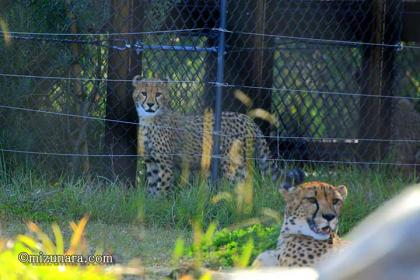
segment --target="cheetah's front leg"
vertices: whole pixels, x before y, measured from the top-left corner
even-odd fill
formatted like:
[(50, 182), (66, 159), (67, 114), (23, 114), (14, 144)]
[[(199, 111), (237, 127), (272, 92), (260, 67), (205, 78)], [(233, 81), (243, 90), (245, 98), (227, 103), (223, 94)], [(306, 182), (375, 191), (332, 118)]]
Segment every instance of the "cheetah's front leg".
[(173, 178), (173, 167), (172, 160), (169, 158), (162, 157), (164, 158), (158, 158), (148, 159), (145, 161), (146, 167), (146, 171), (148, 188), (147, 190), (149, 195), (156, 197), (164, 193), (169, 192), (172, 188), (174, 179)]
[(145, 160), (146, 169), (147, 187), (147, 191), (149, 195), (154, 196), (158, 196), (160, 191), (159, 192), (158, 183), (160, 178), (159, 177), (159, 165), (156, 161), (155, 159), (150, 158)]
[(159, 168), (157, 186), (157, 190), (160, 192), (168, 193), (168, 192), (172, 191), (174, 179), (173, 162), (172, 158), (168, 157), (163, 157), (159, 159)]

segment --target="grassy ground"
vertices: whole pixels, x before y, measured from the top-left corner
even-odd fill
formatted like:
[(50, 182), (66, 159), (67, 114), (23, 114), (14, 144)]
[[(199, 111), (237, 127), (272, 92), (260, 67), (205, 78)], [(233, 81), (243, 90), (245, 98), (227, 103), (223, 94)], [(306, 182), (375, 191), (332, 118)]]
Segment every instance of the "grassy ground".
[[(165, 229), (160, 227), (146, 227), (139, 225), (133, 225), (128, 223), (114, 224), (106, 224), (96, 221), (90, 221), (86, 227), (85, 234), (91, 253), (103, 252), (107, 254), (111, 254), (117, 263), (128, 264), (133, 262), (140, 263), (146, 268), (147, 279), (162, 279), (163, 276), (168, 275), (174, 266), (171, 260), (174, 243), (177, 238), (182, 238), (188, 242), (190, 239), (190, 233), (185, 230), (180, 230), (172, 228)], [(18, 234), (30, 234), (27, 229), (25, 223), (18, 221), (13, 222), (1, 223), (2, 234), (1, 238), (12, 238)], [(71, 231), (68, 223), (60, 222), (59, 225), (62, 230), (66, 240), (70, 240)], [(40, 223), (39, 226), (52, 237), (53, 235), (49, 223)]]
[[(269, 180), (256, 175), (252, 185), (252, 195), (243, 195), (244, 189), (234, 187), (224, 183), (219, 187), (218, 192), (212, 191), (204, 184), (195, 183), (185, 186), (173, 197), (160, 199), (147, 199), (142, 189), (132, 189), (128, 190), (121, 186), (100, 180), (62, 179), (52, 180), (26, 169), (17, 169), (0, 172), (0, 227), (3, 236), (9, 237), (25, 232), (25, 221), (33, 221), (39, 223), (46, 229), (53, 222), (59, 222), (66, 235), (70, 233), (68, 221), (79, 220), (85, 213), (90, 216), (86, 234), (90, 248), (100, 248), (115, 255), (118, 262), (126, 263), (133, 259), (138, 258), (159, 278), (170, 269), (173, 246), (177, 237), (189, 241), (191, 237), (191, 221), (196, 220), (201, 221), (205, 226), (216, 220), (219, 228), (228, 227), (236, 227), (258, 221), (269, 223), (278, 223), (281, 219), (281, 213), (283, 202), (273, 183)], [(339, 229), (341, 234), (345, 234), (359, 221), (386, 200), (400, 192), (403, 188), (412, 182), (391, 171), (377, 168), (365, 169), (348, 167), (335, 169), (318, 168), (316, 172), (306, 169), (309, 174), (308, 181), (314, 178), (336, 184), (345, 184), (349, 190), (349, 195), (344, 208)]]

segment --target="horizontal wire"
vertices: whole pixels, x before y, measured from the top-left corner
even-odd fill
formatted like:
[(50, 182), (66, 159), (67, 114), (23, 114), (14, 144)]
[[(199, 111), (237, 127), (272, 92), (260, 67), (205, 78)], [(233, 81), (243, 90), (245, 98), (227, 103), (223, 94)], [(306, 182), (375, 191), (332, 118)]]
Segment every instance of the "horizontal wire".
[(392, 162), (370, 161), (349, 161), (327, 160), (315, 160), (293, 159), (282, 159), (268, 158), (246, 157), (246, 159), (255, 160), (277, 161), (294, 162), (300, 162), (317, 163), (338, 164), (355, 164), (364, 165), (362, 164), (371, 165), (389, 165), (408, 166), (420, 166), (420, 163), (406, 163)]
[[(300, 36), (282, 35), (241, 31), (237, 30), (229, 30), (217, 28), (210, 29), (206, 28), (192, 28), (190, 29), (162, 30), (156, 31), (132, 32), (97, 33), (59, 33), (37, 32), (0, 31), (0, 34), (12, 36), (20, 35), (39, 36), (64, 36), (68, 37), (87, 36), (107, 36), (130, 35), (152, 35), (174, 33), (178, 33), (198, 31), (215, 31), (236, 34), (256, 36), (269, 37), (273, 38), (294, 40), (328, 44), (337, 44), (357, 46), (375, 46), (396, 48), (400, 50), (405, 48), (414, 49), (420, 49), (420, 46), (414, 45), (407, 45), (402, 42), (399, 42), (395, 44), (379, 43), (374, 43), (359, 41), (329, 39), (306, 37)], [(36, 39), (42, 39), (41, 37)]]
[[(349, 161), (327, 160), (309, 160), (287, 159), (278, 159), (270, 158), (272, 159), (253, 157), (245, 157), (245, 159), (254, 160), (272, 161), (291, 162), (304, 162), (315, 163), (338, 164), (348, 164), (371, 165), (384, 165), (407, 166), (420, 166), (420, 164), (414, 163), (383, 162), (377, 161)], [(91, 154), (69, 153), (42, 152), (36, 151), (21, 150), (11, 149), (7, 149), (1, 148), (0, 152), (10, 153), (27, 154), (35, 155), (58, 156), (81, 157), (127, 157), (148, 158), (149, 156), (142, 155), (136, 154)], [(182, 156), (203, 157), (210, 158), (229, 159), (229, 157), (216, 156), (212, 155), (211, 156), (199, 154), (172, 153), (171, 153), (158, 153), (161, 154), (171, 156)]]
[[(282, 45), (278, 45), (278, 46), (269, 47), (265, 47), (245, 48), (228, 48), (225, 53), (237, 53), (244, 52), (261, 51), (265, 51), (269, 50), (273, 51), (280, 50), (288, 50), (297, 51), (295, 50), (304, 51), (312, 51), (315, 49), (319, 49), (319, 46), (314, 46), (308, 47), (310, 46), (298, 47), (294, 47)], [(336, 47), (324, 45), (321, 47), (331, 49), (336, 49)]]
[[(295, 42), (289, 42), (285, 43), (281, 42), (274, 46), (260, 47), (227, 47), (226, 53), (235, 53), (251, 51), (256, 51), (273, 50), (271, 51), (280, 50), (305, 50), (309, 51), (311, 50), (318, 49), (321, 47), (325, 49), (336, 49), (337, 47), (333, 45), (326, 43), (319, 43), (315, 45), (307, 46), (289, 46), (293, 44), (298, 44)], [(408, 45), (403, 45), (402, 49), (420, 49), (420, 46)], [(355, 46), (358, 47), (360, 46)], [(403, 50), (398, 50), (401, 51)]]
[[(173, 45), (169, 46), (165, 45), (140, 45), (128, 43), (127, 39), (117, 38), (111, 41), (127, 43), (123, 46), (119, 46), (103, 44), (105, 42), (109, 42), (109, 39), (95, 40), (66, 39), (62, 39), (43, 37), (37, 37), (26, 35), (27, 36), (15, 35), (10, 35), (9, 38), (13, 38), (19, 40), (25, 40), (48, 41), (78, 44), (89, 44), (101, 47), (120, 50), (122, 51), (133, 48), (137, 50), (140, 49), (145, 50), (149, 49), (156, 50), (168, 50), (170, 51), (174, 50), (210, 51), (217, 52), (217, 47), (203, 47), (191, 46)], [(231, 53), (260, 50), (280, 50), (284, 49), (291, 50), (310, 50), (317, 47), (286, 47), (281, 45), (289, 45), (296, 44), (296, 42), (290, 41), (288, 42), (282, 42), (275, 46), (261, 47), (243, 47), (227, 46), (226, 52)], [(404, 48), (411, 49), (420, 49), (420, 46), (412, 45), (406, 45), (401, 42), (399, 46), (402, 50)], [(318, 42), (317, 44), (325, 45), (323, 47), (333, 48), (333, 45), (327, 41), (328, 42)], [(352, 44), (351, 46), (359, 47), (358, 45)]]
[[(109, 122), (117, 123), (134, 125), (138, 125), (142, 127), (147, 127), (160, 128), (176, 130), (185, 131), (186, 129), (168, 126), (158, 125), (151, 125), (140, 122), (135, 122), (104, 118), (89, 116), (80, 115), (68, 113), (65, 113), (49, 111), (44, 110), (27, 108), (23, 107), (12, 106), (6, 105), (1, 105), (0, 103), (0, 108), (14, 110), (24, 111), (38, 113), (48, 114), (57, 116), (61, 116), (77, 118), (85, 119), (89, 120), (93, 120)], [(185, 120), (182, 120), (183, 123), (185, 123)]]
[(370, 161), (347, 161), (327, 160), (305, 160), (289, 159), (285, 159), (282, 161), (291, 162), (301, 162), (316, 163), (337, 164), (348, 164), (369, 165), (381, 165), (402, 166), (420, 166), (420, 164), (416, 163), (406, 163), (390, 162)]
[[(205, 52), (217, 52), (217, 47), (204, 47), (200, 46), (180, 45), (162, 45), (144, 44), (140, 41), (132, 42), (128, 40), (119, 38), (117, 39), (88, 40), (72, 39), (60, 39), (54, 38), (44, 37), (22, 36), (12, 35), (9, 37), (18, 40), (26, 40), (56, 42), (63, 43), (76, 44), (93, 45), (99, 47), (124, 51), (129, 49), (133, 49), (139, 52), (147, 50), (170, 51), (182, 51)], [(124, 43), (124, 45), (112, 45), (108, 44), (110, 41)]]
[[(420, 99), (415, 97), (389, 96), (382, 96), (363, 94), (359, 93), (337, 92), (307, 90), (287, 89), (282, 89), (266, 87), (260, 87), (241, 85), (237, 85), (226, 83), (221, 84), (221, 86), (228, 87), (238, 87), (256, 89), (260, 89), (278, 91), (286, 91), (306, 93), (327, 94), (334, 95), (357, 96), (375, 97), (384, 98), (405, 99), (416, 100)], [(379, 141), (402, 142), (417, 142), (420, 140), (400, 139), (360, 139), (338, 138), (324, 138), (302, 137), (291, 137), (263, 136), (259, 136), (262, 138), (291, 139), (303, 139), (310, 140), (331, 141), (335, 140), (344, 141)], [(86, 78), (64, 77), (39, 76), (31, 75), (7, 74), (0, 74), (0, 76), (21, 77), (47, 79), (70, 80), (99, 81), (122, 82), (130, 82), (133, 80), (117, 79), (108, 79)], [(44, 113), (75, 117), (79, 117), (87, 119), (92, 119), (119, 123), (132, 124), (137, 124), (139, 123), (124, 121), (93, 117), (62, 113), (31, 109), (26, 109), (26, 111), (30, 111)], [(191, 81), (163, 81), (170, 83), (204, 83), (206, 82), (195, 81)], [(348, 42), (350, 41), (330, 40), (308, 38), (300, 37), (303, 39), (307, 39), (319, 41), (325, 41), (329, 42), (333, 41), (338, 42)], [(182, 130), (178, 128), (169, 127), (152, 125), (153, 127), (157, 127)], [(277, 35), (253, 33), (252, 35), (258, 35), (277, 36)], [(144, 32), (141, 34), (151, 34), (156, 32)], [(230, 135), (219, 134), (222, 136), (232, 136)], [(289, 38), (297, 38), (292, 36), (286, 36)], [(214, 82), (207, 82), (210, 84), (217, 84)], [(122, 34), (124, 33), (116, 33), (110, 35)], [(39, 33), (26, 33), (29, 34), (41, 34)], [(179, 31), (181, 30), (175, 30), (169, 32)], [(162, 31), (156, 31), (158, 33), (162, 33)], [(192, 29), (182, 31), (191, 31)], [(6, 108), (3, 104), (1, 107)], [(22, 110), (25, 108), (20, 108), (18, 109)], [(199, 30), (198, 28), (193, 30)], [(53, 35), (52, 33), (47, 35)], [(70, 35), (76, 35), (75, 33)], [(88, 35), (87, 33), (82, 35)], [(380, 45), (379, 43), (374, 45)]]
[[(137, 154), (92, 154), (70, 153), (60, 153), (52, 152), (30, 151), (26, 150), (6, 149), (0, 148), (0, 152), (16, 153), (23, 154), (41, 155), (54, 156), (60, 156), (81, 157), (134, 157), (147, 158), (148, 156), (141, 155)], [(193, 154), (179, 153), (158, 153), (163, 155), (172, 156), (184, 156), (201, 157), (202, 155)], [(212, 156), (207, 156), (210, 157)]]
[(249, 32), (234, 30), (226, 30), (223, 32), (234, 34), (238, 34), (256, 36), (275, 38), (282, 39), (288, 39), (293, 40), (306, 41), (320, 43), (341, 44), (345, 45), (364, 46), (374, 46), (385, 47), (396, 48), (400, 50), (405, 48), (420, 49), (420, 46), (412, 45), (406, 45), (402, 43), (404, 42), (399, 42), (395, 44), (379, 43), (374, 43), (359, 41), (342, 40), (330, 39), (315, 38), (299, 36), (280, 35), (272, 34), (261, 33)]
[[(295, 136), (270, 136), (272, 135), (257, 136), (259, 135), (251, 137), (254, 138), (279, 139), (303, 140), (317, 141), (322, 142), (330, 142), (335, 141), (343, 143), (347, 143), (352, 144), (358, 142), (391, 142), (412, 143), (420, 143), (420, 139), (390, 139), (368, 138), (352, 138), (336, 137), (338, 138), (330, 137), (317, 137)], [(233, 137), (235, 136), (233, 135), (229, 135), (229, 136)]]
[[(38, 41), (59, 42), (75, 44), (90, 44), (100, 46), (105, 46), (101, 44), (109, 41), (109, 39), (105, 39), (99, 40), (98, 39), (92, 40), (71, 39), (62, 39), (46, 37), (37, 37), (29, 35), (9, 35), (8, 38), (11, 38), (17, 40), (27, 40)], [(113, 41), (123, 42), (126, 40), (117, 40), (113, 39)], [(0, 37), (4, 39), (6, 37)]]
[[(119, 79), (97, 78), (84, 78), (70, 77), (52, 76), (32, 75), (18, 74), (0, 73), (0, 76), (7, 77), (24, 78), (41, 79), (62, 80), (68, 80), (87, 81), (91, 81), (112, 82), (132, 82), (133, 80), (123, 79)], [(160, 80), (158, 81), (148, 81), (151, 83), (170, 83), (168, 84), (175, 83), (207, 83), (203, 81), (185, 80)]]
[(163, 30), (153, 31), (131, 32), (122, 32), (100, 33), (61, 33), (39, 32), (31, 32), (9, 31), (0, 31), (0, 34), (7, 35), (25, 35), (46, 36), (67, 36), (71, 37), (82, 36), (107, 36), (130, 35), (145, 35), (149, 34), (150, 35), (157, 34), (178, 33), (209, 30), (205, 28), (191, 28), (189, 29), (185, 29)]
[[(330, 95), (349, 96), (358, 97), (362, 96), (364, 97), (379, 98), (401, 99), (414, 100), (420, 100), (420, 97), (401, 96), (383, 95), (372, 95), (360, 93), (343, 92), (339, 92), (315, 90), (305, 90), (285, 88), (263, 87), (244, 85), (233, 84), (225, 83), (224, 83), (220, 86), (227, 87), (234, 87), (252, 89), (258, 89), (275, 91), (288, 92), (286, 91), (293, 92), (303, 93), (318, 94), (325, 94)], [(210, 82), (208, 83), (213, 83), (214, 85), (214, 82)]]
[(420, 49), (420, 46), (414, 45), (406, 45), (404, 44), (403, 48), (412, 49)]
[[(135, 122), (111, 119), (67, 113), (56, 112), (29, 108), (5, 105), (0, 104), (0, 108), (14, 110), (38, 113), (48, 114), (57, 116), (61, 116), (101, 121), (134, 125), (138, 125), (141, 127), (161, 128), (182, 131), (189, 131), (188, 129), (169, 126), (151, 124), (147, 124), (140, 122)], [(318, 137), (292, 136), (282, 136), (260, 135), (253, 136), (246, 136), (243, 138), (250, 138), (255, 139), (259, 138), (272, 139), (293, 139), (319, 141), (328, 141), (353, 142), (357, 141), (372, 142), (392, 142), (415, 143), (420, 143), (420, 139), (388, 139), (366, 138), (342, 138), (324, 137), (326, 138)], [(211, 131), (207, 134), (214, 135), (218, 135), (224, 137), (232, 137), (243, 136), (246, 132), (239, 134), (230, 134), (218, 133)], [(186, 120), (187, 115), (180, 122), (184, 123), (197, 124), (190, 120)], [(191, 117), (197, 116), (196, 114)]]
[[(245, 85), (231, 84), (227, 82), (223, 83), (219, 83), (211, 81), (180, 80), (166, 80), (168, 81), (163, 80), (161, 81), (149, 81), (152, 82), (161, 83), (162, 82), (171, 84), (172, 83), (176, 84), (179, 83), (193, 83), (215, 85), (213, 86), (232, 87), (268, 90), (274, 91), (302, 93), (321, 94), (333, 95), (346, 96), (351, 96), (356, 97), (361, 96), (373, 98), (384, 98), (399, 99), (416, 100), (420, 100), (420, 97), (401, 96), (381, 95), (372, 95), (359, 93), (343, 92), (326, 91), (314, 90), (305, 90), (285, 88), (261, 87)], [(132, 82), (132, 80), (122, 79), (109, 79), (105, 78), (101, 79), (95, 78), (83, 78), (69, 77), (53, 76), (31, 75), (18, 74), (0, 73), (0, 76), (6, 77), (27, 78), (40, 79), (63, 80), (72, 80), (91, 81), (114, 82)]]
[[(420, 46), (396, 44), (372, 43), (356, 41), (335, 40), (304, 37), (278, 35), (237, 31), (219, 30), (217, 31), (247, 35), (271, 37), (287, 39), (301, 40), (313, 42), (319, 42), (345, 44), (354, 45), (366, 45), (375, 46), (392, 47), (400, 49), (405, 48), (420, 49)], [(112, 33), (79, 33), (75, 34), (63, 33), (46, 33), (24, 32), (0, 32), (2, 34), (56, 36), (107, 36), (126, 35), (159, 34), (196, 31), (205, 30), (202, 28), (196, 28), (192, 29), (186, 29), (142, 32)], [(214, 82), (207, 83), (227, 87), (236, 87), (277, 91), (285, 91), (322, 94), (353, 96), (359, 96), (416, 100), (420, 99), (415, 97), (389, 96), (382, 96), (357, 93), (320, 91), (308, 90), (285, 89), (228, 84), (229, 83), (217, 84)], [(420, 164), (410, 164), (387, 162), (371, 162), (349, 161), (304, 160), (275, 159), (255, 158), (246, 158), (257, 160), (278, 160), (290, 162), (309, 162), (341, 164), (364, 164), (387, 165), (417, 166)], [(0, 151), (6, 152), (58, 156), (74, 156), (97, 157), (142, 157), (139, 155), (115, 155), (99, 154), (55, 153), (30, 151), (7, 149), (0, 149)], [(101, 81), (118, 82), (130, 82), (133, 80), (115, 79), (80, 78), (70, 77), (57, 77), (13, 74), (4, 74), (0, 73), (0, 76), (20, 77), (46, 79), (67, 80)], [(1, 108), (5, 108), (57, 115), (67, 116), (129, 124), (134, 124), (138, 125), (138, 123), (94, 117), (54, 112), (2, 105), (0, 105)], [(286, 137), (282, 136), (276, 138), (295, 139), (332, 140), (351, 140), (344, 138), (322, 138), (300, 137)], [(410, 142), (419, 140), (399, 139), (350, 139), (361, 141), (399, 141)], [(198, 81), (166, 81), (169, 83), (206, 83)], [(184, 156), (189, 154), (168, 154), (166, 155)], [(202, 155), (189, 155), (194, 156), (202, 157)], [(179, 128), (165, 127), (166, 128), (178, 129)], [(224, 137), (229, 135), (220, 134)]]

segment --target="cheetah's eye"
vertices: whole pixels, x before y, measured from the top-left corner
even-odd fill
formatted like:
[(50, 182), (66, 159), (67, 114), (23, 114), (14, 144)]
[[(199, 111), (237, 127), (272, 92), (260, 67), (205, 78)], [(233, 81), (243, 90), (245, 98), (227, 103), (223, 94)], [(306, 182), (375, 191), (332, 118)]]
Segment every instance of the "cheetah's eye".
[(142, 91), (141, 94), (146, 97), (147, 96), (147, 92)]
[(316, 204), (317, 203), (317, 199), (314, 197), (307, 197), (306, 200), (307, 200), (311, 203)]
[(156, 97), (157, 97), (161, 96), (161, 92), (156, 92)]
[(338, 198), (334, 199), (333, 200), (333, 204), (335, 205), (339, 203), (340, 201), (340, 199), (336, 199)]

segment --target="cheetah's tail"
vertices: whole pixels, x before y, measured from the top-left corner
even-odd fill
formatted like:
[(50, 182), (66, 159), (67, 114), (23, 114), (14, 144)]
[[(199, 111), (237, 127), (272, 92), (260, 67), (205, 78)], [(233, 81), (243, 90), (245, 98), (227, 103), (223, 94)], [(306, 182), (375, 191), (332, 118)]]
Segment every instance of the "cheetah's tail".
[(305, 178), (305, 172), (299, 168), (287, 169), (285, 162), (280, 159), (278, 160), (273, 158), (267, 142), (263, 135), (259, 130), (256, 139), (256, 156), (258, 160), (258, 164), (260, 169), (263, 174), (271, 174), (273, 182), (281, 181), (283, 183), (287, 183), (293, 185), (297, 185), (302, 184)]

